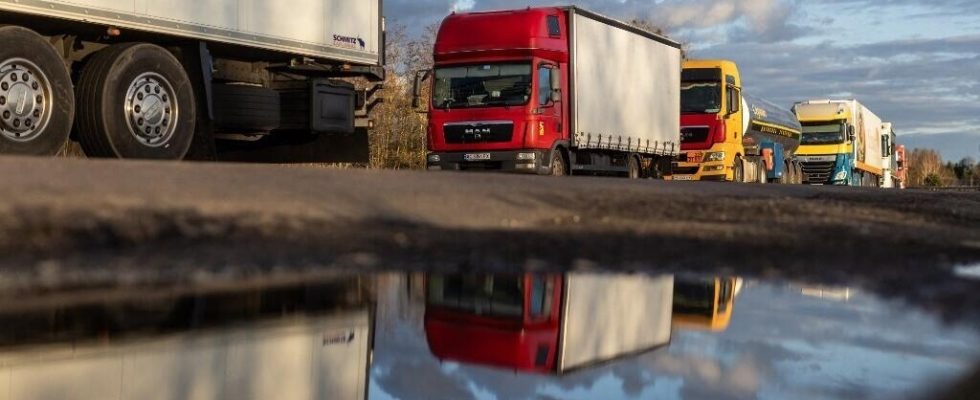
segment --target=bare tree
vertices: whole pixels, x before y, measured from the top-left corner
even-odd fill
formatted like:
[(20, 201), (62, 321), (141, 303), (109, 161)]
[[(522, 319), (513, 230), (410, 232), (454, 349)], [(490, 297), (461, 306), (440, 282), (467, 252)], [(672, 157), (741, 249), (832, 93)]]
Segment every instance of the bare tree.
[(412, 89), (415, 71), (431, 68), (432, 62), (432, 51), (436, 29), (433, 25), (428, 27), (419, 38), (409, 38), (406, 27), (399, 25), (389, 26), (386, 39), (386, 77), (383, 95), (385, 102), (374, 110), (375, 129), (371, 132), (371, 167), (376, 168), (399, 169), (416, 169), (423, 168), (426, 149), (426, 117), (412, 108)]

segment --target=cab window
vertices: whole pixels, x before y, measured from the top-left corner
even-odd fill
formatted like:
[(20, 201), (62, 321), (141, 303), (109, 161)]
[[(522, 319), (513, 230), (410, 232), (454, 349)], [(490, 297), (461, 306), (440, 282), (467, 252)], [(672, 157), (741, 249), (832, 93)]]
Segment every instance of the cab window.
[(553, 69), (546, 66), (539, 67), (538, 82), (538, 91), (539, 105), (543, 106), (552, 105), (552, 79)]

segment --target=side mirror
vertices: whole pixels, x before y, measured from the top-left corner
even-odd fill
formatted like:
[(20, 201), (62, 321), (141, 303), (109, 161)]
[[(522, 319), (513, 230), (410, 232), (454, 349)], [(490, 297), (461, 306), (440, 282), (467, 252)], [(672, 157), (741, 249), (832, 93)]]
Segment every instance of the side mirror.
[(727, 91), (728, 95), (728, 106), (729, 110), (727, 115), (730, 116), (741, 111), (741, 100), (739, 91), (733, 86), (729, 86)]
[(551, 98), (552, 102), (556, 103), (561, 102), (561, 77), (558, 69), (554, 69), (550, 75), (551, 85), (552, 89)]
[(428, 78), (431, 73), (431, 70), (422, 70), (420, 71), (416, 71), (415, 78), (413, 83), (413, 87), (412, 108), (418, 109), (421, 105), (422, 83)]
[(853, 142), (856, 138), (855, 127), (852, 125), (848, 125), (847, 128), (847, 132), (848, 140)]

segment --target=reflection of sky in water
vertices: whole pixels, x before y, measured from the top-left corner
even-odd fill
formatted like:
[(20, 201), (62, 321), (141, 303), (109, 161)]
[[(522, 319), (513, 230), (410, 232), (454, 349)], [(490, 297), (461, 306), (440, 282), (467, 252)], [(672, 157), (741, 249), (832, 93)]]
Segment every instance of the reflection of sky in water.
[(731, 326), (723, 334), (676, 330), (669, 348), (562, 377), (532, 375), (448, 362), (441, 364), (429, 353), (421, 323), (423, 307), (419, 300), (407, 300), (400, 284), (392, 284), (389, 291), (382, 290), (370, 394), (372, 399), (546, 399), (647, 398), (670, 399), (734, 398), (784, 399), (789, 398), (903, 398), (939, 385), (963, 373), (980, 355), (975, 347), (980, 335), (966, 329), (945, 327), (930, 316), (857, 292), (846, 301), (802, 296), (800, 288), (749, 283), (736, 300)]

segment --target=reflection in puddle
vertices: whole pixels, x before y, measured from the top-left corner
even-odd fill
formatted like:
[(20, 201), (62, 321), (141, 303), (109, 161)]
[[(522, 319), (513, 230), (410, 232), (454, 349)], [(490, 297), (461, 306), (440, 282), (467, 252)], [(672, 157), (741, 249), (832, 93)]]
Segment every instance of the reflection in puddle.
[(967, 279), (980, 280), (980, 263), (975, 265), (961, 266), (954, 269), (954, 274), (959, 277)]
[(287, 288), (244, 290), (174, 297), (147, 293), (132, 301), (28, 307), (32, 299), (25, 299), (18, 309), (0, 309), (0, 399), (310, 399), (420, 399), (771, 398), (897, 398), (942, 390), (980, 358), (976, 331), (940, 325), (933, 317), (885, 302), (854, 289), (754, 282), (731, 277), (710, 278), (663, 275), (562, 274), (466, 275), (391, 274), (341, 279)]

